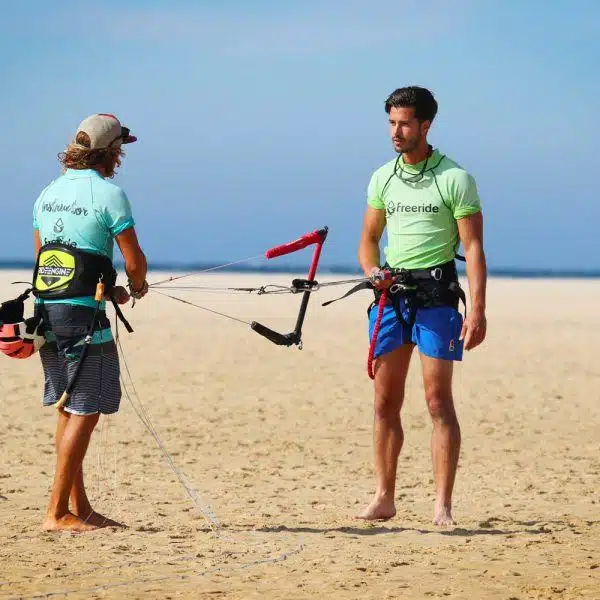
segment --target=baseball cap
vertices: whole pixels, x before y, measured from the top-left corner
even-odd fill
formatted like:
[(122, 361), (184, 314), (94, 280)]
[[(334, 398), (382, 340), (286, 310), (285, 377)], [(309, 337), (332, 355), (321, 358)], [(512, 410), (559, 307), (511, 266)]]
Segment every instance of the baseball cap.
[(121, 125), (117, 117), (111, 114), (95, 114), (84, 119), (80, 124), (76, 132), (76, 138), (78, 133), (83, 132), (87, 134), (90, 140), (90, 149), (107, 149), (111, 147), (119, 147), (122, 143), (126, 144), (138, 141), (135, 136), (130, 135), (130, 129)]

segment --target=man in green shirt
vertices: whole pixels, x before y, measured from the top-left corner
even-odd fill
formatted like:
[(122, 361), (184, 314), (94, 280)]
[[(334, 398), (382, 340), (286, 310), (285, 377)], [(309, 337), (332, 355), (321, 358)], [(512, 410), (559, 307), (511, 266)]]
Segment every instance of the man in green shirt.
[[(388, 303), (369, 310), (369, 328), (374, 350), (374, 437), (377, 486), (375, 497), (359, 517), (370, 520), (392, 518), (396, 513), (394, 498), (397, 462), (404, 441), (400, 413), (403, 402), (406, 378), (414, 346), (419, 350), (426, 400), (433, 424), (432, 458), (436, 492), (434, 524), (454, 525), (451, 500), (460, 449), (461, 433), (454, 407), (452, 388), (453, 361), (462, 359), (462, 352), (476, 347), (484, 341), (486, 330), (485, 303), (486, 265), (483, 247), (483, 220), (476, 185), (472, 176), (427, 141), (427, 135), (437, 112), (437, 103), (430, 90), (412, 86), (395, 90), (385, 102), (393, 145), (399, 156), (374, 172), (369, 184), (367, 205), (358, 252), (361, 267), (380, 295), (387, 288)], [(454, 260), (461, 241), (466, 259), (470, 298), (468, 316), (464, 321), (459, 309), (460, 289)], [(389, 242), (385, 250), (386, 265), (381, 265), (379, 244), (385, 228)], [(387, 270), (400, 275), (402, 285), (395, 285), (383, 275)]]

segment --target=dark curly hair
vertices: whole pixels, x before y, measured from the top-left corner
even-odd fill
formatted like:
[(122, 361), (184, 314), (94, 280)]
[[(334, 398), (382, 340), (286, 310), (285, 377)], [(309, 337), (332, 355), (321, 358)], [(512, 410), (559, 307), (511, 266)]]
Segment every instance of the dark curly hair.
[(437, 113), (438, 105), (431, 91), (425, 88), (417, 86), (411, 86), (397, 89), (389, 95), (385, 102), (385, 111), (389, 114), (392, 107), (399, 108), (414, 108), (415, 116), (419, 121), (433, 121)]

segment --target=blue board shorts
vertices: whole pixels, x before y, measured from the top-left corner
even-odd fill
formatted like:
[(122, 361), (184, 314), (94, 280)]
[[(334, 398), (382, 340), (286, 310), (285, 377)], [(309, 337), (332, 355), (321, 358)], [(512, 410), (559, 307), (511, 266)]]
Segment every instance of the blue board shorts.
[[(395, 309), (389, 301), (385, 306), (374, 354), (375, 358), (388, 353), (406, 344), (415, 344), (421, 354), (434, 358), (456, 361), (461, 361), (463, 354), (463, 342), (459, 340), (464, 318), (458, 309), (450, 306), (442, 306), (427, 308), (417, 308), (413, 325), (407, 323), (410, 318), (405, 299), (401, 297), (399, 306), (405, 322), (401, 322), (397, 317)], [(378, 307), (375, 303), (369, 310), (369, 340), (372, 340), (373, 332), (378, 312)]]

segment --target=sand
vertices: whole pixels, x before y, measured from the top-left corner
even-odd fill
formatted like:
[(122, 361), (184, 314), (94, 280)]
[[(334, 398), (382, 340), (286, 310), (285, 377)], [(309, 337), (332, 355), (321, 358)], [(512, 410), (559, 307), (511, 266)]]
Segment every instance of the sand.
[[(325, 309), (319, 303), (344, 290), (320, 291), (306, 317), (303, 351), (275, 347), (245, 326), (153, 294), (127, 311), (136, 332), (122, 337), (124, 353), (140, 398), (169, 453), (219, 519), (216, 533), (196, 508), (151, 435), (145, 429), (125, 395), (119, 414), (101, 419), (85, 463), (90, 495), (97, 509), (129, 526), (123, 530), (104, 529), (88, 534), (51, 534), (38, 531), (53, 475), (55, 410), (41, 408), (41, 368), (37, 357), (21, 362), (0, 356), (0, 373), (4, 399), (0, 407), (0, 598), (58, 597), (89, 598), (396, 598), (541, 599), (600, 598), (600, 369), (598, 365), (600, 281), (489, 281), (489, 339), (455, 368), (455, 396), (464, 440), (454, 498), (456, 527), (441, 529), (432, 525), (433, 491), (429, 446), (431, 428), (425, 406), (416, 354), (409, 375), (403, 418), (406, 438), (398, 472), (397, 517), (374, 525), (353, 519), (373, 494), (371, 383), (366, 374), (365, 292)], [(247, 320), (257, 319), (284, 331), (293, 328), (299, 297), (228, 297), (186, 292), (181, 296)], [(289, 275), (227, 275), (195, 277), (194, 282), (234, 285), (290, 281)], [(10, 283), (28, 274), (1, 273), (0, 298), (17, 295)]]

